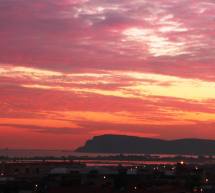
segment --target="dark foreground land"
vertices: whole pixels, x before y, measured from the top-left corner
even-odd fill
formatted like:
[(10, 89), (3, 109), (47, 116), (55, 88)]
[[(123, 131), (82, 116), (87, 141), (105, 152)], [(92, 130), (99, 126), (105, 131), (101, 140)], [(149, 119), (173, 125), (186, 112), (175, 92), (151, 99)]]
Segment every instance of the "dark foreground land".
[(99, 193), (129, 193), (133, 192), (140, 193), (181, 193), (202, 192), (211, 193), (215, 192), (215, 165), (209, 164), (199, 165), (201, 164), (187, 164), (182, 161), (174, 165), (168, 165), (158, 164), (154, 165), (126, 166), (119, 165), (117, 166), (99, 166), (88, 167), (83, 164), (74, 163), (73, 161), (62, 162), (54, 161), (11, 161), (7, 160), (0, 163), (0, 193), (80, 193), (88, 193), (92, 192)]
[(96, 136), (91, 139), (87, 141), (83, 147), (79, 147), (76, 151), (78, 152), (97, 153), (132, 153), (139, 154), (137, 153), (144, 154), (181, 154), (187, 155), (185, 154), (194, 155), (215, 155), (215, 140), (197, 139), (187, 139), (167, 140), (148, 138), (139, 137), (122, 135), (109, 135), (105, 134), (107, 135)]

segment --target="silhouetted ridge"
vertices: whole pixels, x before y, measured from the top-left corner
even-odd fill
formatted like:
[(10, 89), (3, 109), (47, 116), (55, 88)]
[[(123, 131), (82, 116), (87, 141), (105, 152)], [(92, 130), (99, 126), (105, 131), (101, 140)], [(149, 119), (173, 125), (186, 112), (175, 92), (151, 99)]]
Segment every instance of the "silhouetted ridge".
[(133, 153), (156, 154), (186, 154), (207, 155), (215, 155), (215, 140), (195, 139), (187, 139), (169, 140), (165, 140), (149, 138), (144, 138), (132, 136), (120, 135), (102, 135), (100, 136), (96, 136), (86, 142), (86, 143), (83, 147), (79, 147), (76, 151), (78, 152), (97, 153)]

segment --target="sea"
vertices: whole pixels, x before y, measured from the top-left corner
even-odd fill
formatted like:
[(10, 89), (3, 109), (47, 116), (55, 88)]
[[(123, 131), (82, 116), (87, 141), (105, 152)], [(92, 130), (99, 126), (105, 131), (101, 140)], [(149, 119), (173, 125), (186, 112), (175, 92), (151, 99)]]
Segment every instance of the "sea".
[[(119, 153), (81, 153), (68, 150), (50, 150), (30, 149), (0, 149), (0, 156), (3, 157), (18, 158), (22, 158), (45, 157), (53, 157), (60, 158), (72, 156), (79, 157), (92, 157), (90, 158), (96, 157), (100, 157), (98, 156), (104, 157), (122, 155)], [(162, 158), (173, 158), (178, 156), (180, 155), (172, 154), (152, 154), (149, 156), (152, 156)], [(192, 158), (196, 158), (199, 156), (195, 155), (181, 155), (183, 157)], [(141, 156), (147, 156), (144, 154), (122, 154), (126, 156), (130, 155)]]
[[(149, 156), (154, 157), (153, 161), (137, 160), (134, 159), (130, 160), (115, 160), (117, 159), (112, 160), (107, 157), (114, 156), (118, 156), (122, 154), (115, 154), (93, 153), (80, 153), (67, 150), (39, 150), (33, 149), (35, 150), (25, 149), (0, 149), (0, 157), (6, 157), (11, 159), (9, 160), (16, 160), (16, 161), (21, 159), (23, 161), (38, 161), (42, 160), (51, 161), (64, 162), (68, 160), (67, 158), (69, 157), (73, 157), (73, 162), (81, 163), (86, 165), (89, 166), (115, 166), (119, 165), (128, 166), (147, 165), (145, 164), (152, 165), (173, 165), (177, 163), (177, 161), (176, 160), (172, 160), (166, 161), (165, 159), (161, 160), (160, 158), (173, 158), (177, 157), (190, 158), (198, 158), (198, 156), (194, 155), (182, 155), (158, 154), (147, 155), (143, 154), (123, 154), (123, 156)], [(98, 159), (101, 158), (102, 156), (102, 159)]]

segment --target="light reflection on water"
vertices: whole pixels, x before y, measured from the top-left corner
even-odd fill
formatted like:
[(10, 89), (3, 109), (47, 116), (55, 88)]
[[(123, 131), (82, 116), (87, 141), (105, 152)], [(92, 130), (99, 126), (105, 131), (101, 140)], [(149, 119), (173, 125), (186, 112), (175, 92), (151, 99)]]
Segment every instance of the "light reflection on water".
[[(201, 158), (199, 161), (199, 156), (195, 155), (185, 155), (163, 154), (153, 154), (149, 155), (143, 154), (119, 154), (85, 153), (79, 153), (66, 150), (22, 150), (4, 149), (0, 149), (0, 156), (5, 156), (11, 158), (10, 161), (15, 160), (23, 160), (19, 162), (40, 162), (45, 160), (49, 162), (71, 162), (70, 159), (77, 163), (82, 163), (88, 166), (115, 166), (120, 165), (127, 166), (148, 165), (146, 164), (155, 165), (172, 165), (181, 160), (188, 158), (186, 162), (192, 163), (202, 162)], [(212, 156), (213, 160), (209, 159), (208, 161), (204, 160), (204, 163), (208, 162), (209, 163), (215, 163), (214, 156)], [(128, 158), (125, 156), (130, 156)]]
[(177, 162), (158, 161), (127, 161), (111, 160), (76, 160), (75, 162), (79, 163), (83, 163), (87, 165), (88, 166), (116, 166), (120, 165), (125, 166), (134, 166), (151, 165), (173, 165), (177, 163)]
[(104, 166), (112, 167), (119, 166), (119, 165), (127, 167), (130, 166), (136, 166), (155, 165), (174, 165), (178, 162), (168, 161), (137, 161), (133, 160), (129, 161), (113, 160), (92, 160), (88, 159), (90, 160), (72, 160), (74, 161), (68, 160), (29, 160), (7, 160), (6, 163), (12, 163), (10, 164), (17, 163), (23, 163), (27, 164), (40, 163), (64, 163), (74, 165), (79, 164), (91, 167), (93, 166), (97, 167)]
[[(74, 152), (66, 150), (24, 150), (6, 149), (0, 149), (0, 156), (17, 157), (24, 157), (28, 158), (33, 157), (59, 157), (66, 157), (70, 156), (85, 157), (96, 157), (100, 156), (104, 157), (122, 155), (120, 154), (116, 154), (98, 153), (82, 153)], [(198, 158), (198, 156), (196, 155), (184, 155), (166, 154), (151, 154), (150, 156), (161, 158), (172, 158), (182, 156), (182, 157), (193, 158)], [(137, 156), (148, 156), (144, 154), (122, 154), (125, 156), (130, 156), (128, 155)]]

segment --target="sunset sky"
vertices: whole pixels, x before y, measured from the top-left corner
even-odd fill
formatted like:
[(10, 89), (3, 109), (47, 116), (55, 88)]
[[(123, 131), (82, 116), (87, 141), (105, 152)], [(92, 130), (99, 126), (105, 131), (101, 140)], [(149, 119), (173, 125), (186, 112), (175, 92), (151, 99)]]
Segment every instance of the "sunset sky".
[(215, 0), (209, 0), (0, 0), (0, 148), (72, 149), (83, 144), (88, 139), (95, 135), (106, 134), (120, 134), (167, 139), (186, 138), (204, 138), (215, 139)]

